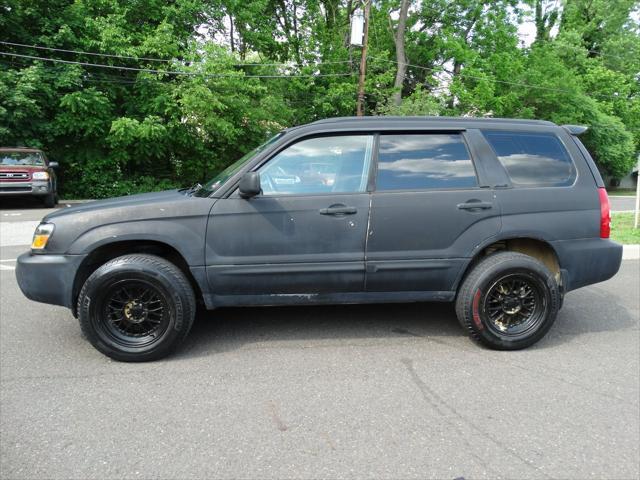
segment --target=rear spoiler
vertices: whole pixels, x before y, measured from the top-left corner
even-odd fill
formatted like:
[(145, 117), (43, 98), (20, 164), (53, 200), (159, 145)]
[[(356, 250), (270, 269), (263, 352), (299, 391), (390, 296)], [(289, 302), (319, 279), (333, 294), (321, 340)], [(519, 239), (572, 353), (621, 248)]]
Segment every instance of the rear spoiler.
[(578, 136), (584, 133), (588, 130), (589, 127), (578, 125), (562, 125), (562, 129), (563, 128), (569, 132), (570, 134)]
[(581, 141), (577, 137), (577, 136), (587, 131), (589, 127), (574, 125), (562, 125), (562, 127), (572, 135), (572, 139), (584, 158), (592, 174), (598, 188), (604, 188), (605, 184), (599, 171), (592, 157)]

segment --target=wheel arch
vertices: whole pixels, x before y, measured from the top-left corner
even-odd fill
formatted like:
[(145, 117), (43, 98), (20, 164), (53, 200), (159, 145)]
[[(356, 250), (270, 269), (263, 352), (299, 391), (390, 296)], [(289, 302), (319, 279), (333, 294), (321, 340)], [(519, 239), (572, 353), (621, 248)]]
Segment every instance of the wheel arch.
[(551, 243), (544, 239), (536, 236), (526, 235), (515, 235), (498, 239), (494, 238), (475, 248), (473, 256), (466, 266), (461, 272), (454, 286), (454, 290), (457, 290), (467, 276), (479, 261), (494, 253), (501, 251), (509, 251), (518, 252), (535, 258), (545, 265), (554, 275), (562, 291), (563, 281), (563, 276), (557, 252)]
[(77, 300), (83, 285), (92, 273), (109, 260), (124, 255), (136, 253), (152, 254), (165, 259), (177, 266), (186, 276), (193, 290), (198, 302), (203, 302), (203, 291), (201, 286), (194, 276), (184, 256), (173, 246), (161, 241), (143, 239), (145, 240), (123, 240), (100, 244), (90, 251), (77, 270), (74, 279), (72, 291), (72, 312), (77, 318)]

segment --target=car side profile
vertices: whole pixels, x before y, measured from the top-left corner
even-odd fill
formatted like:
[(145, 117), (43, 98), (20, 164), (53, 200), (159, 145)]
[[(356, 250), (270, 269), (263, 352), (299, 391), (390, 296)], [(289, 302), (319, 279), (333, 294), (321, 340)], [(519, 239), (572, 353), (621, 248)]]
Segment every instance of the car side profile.
[(453, 302), (461, 325), (475, 341), (490, 348), (509, 350), (525, 348), (541, 339), (552, 326), (567, 292), (613, 277), (620, 267), (623, 247), (609, 240), (609, 204), (603, 181), (589, 153), (576, 136), (587, 128), (532, 120), (407, 117), (356, 117), (324, 120), (284, 130), (200, 187), (91, 202), (47, 215), (36, 230), (31, 251), (19, 257), (16, 270), (19, 287), (29, 299), (71, 308), (88, 340), (102, 353), (121, 361), (156, 360), (173, 351), (190, 330), (198, 304), (207, 307), (435, 301)]
[(22, 197), (27, 196), (39, 198), (46, 208), (52, 208), (58, 203), (57, 180), (55, 170), (58, 166), (58, 162), (51, 162), (42, 150), (32, 148), (16, 147), (0, 147), (0, 197)]

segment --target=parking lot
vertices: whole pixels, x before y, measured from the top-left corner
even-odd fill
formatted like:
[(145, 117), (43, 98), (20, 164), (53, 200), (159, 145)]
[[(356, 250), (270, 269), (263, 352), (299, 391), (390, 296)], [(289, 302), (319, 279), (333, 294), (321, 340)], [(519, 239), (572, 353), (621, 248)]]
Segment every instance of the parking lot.
[(603, 478), (628, 479), (640, 477), (640, 261), (625, 260), (618, 275), (609, 281), (570, 293), (549, 335), (531, 349), (517, 352), (488, 351), (473, 344), (459, 327), (451, 304), (437, 304), (225, 309), (200, 316), (182, 349), (167, 360), (144, 364), (119, 364), (98, 353), (83, 339), (77, 322), (67, 309), (29, 302), (19, 291), (14, 276), (15, 258), (26, 249), (34, 227), (47, 209), (0, 208), (0, 478), (461, 478)]

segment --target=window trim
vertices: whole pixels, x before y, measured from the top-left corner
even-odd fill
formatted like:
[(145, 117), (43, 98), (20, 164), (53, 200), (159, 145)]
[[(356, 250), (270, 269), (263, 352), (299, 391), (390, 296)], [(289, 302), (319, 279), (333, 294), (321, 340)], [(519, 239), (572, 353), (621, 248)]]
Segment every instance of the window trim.
[[(504, 173), (510, 184), (510, 188), (524, 189), (539, 188), (573, 188), (577, 183), (579, 179), (580, 173), (573, 156), (569, 148), (562, 138), (556, 132), (548, 131), (519, 130), (501, 129), (486, 129), (479, 129), (484, 140), (491, 150), (496, 159), (497, 163)], [(528, 184), (524, 184), (514, 181), (489, 140), (485, 134), (486, 132), (490, 132), (510, 134), (541, 135), (551, 136), (558, 140), (568, 157), (573, 173), (573, 182), (569, 184), (563, 185), (541, 182)]]
[[(372, 181), (373, 185), (372, 193), (382, 194), (389, 193), (415, 193), (430, 192), (482, 190), (487, 188), (482, 186), (482, 181), (476, 162), (477, 160), (473, 154), (471, 146), (466, 137), (464, 130), (445, 130), (439, 131), (429, 130), (425, 131), (415, 130), (405, 130), (403, 131), (380, 131), (377, 133), (378, 139), (375, 160), (376, 166)], [(398, 189), (378, 190), (377, 185), (377, 179), (379, 160), (379, 152), (380, 138), (384, 135), (458, 135), (461, 139), (471, 162), (476, 180), (476, 185), (471, 187), (448, 187), (426, 188), (416, 188)]]

